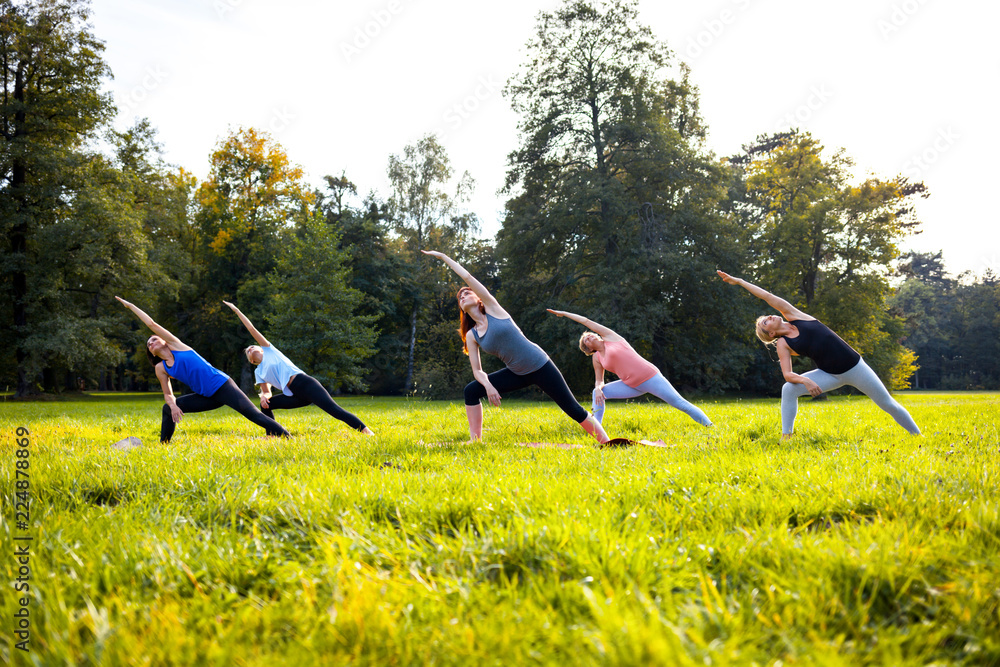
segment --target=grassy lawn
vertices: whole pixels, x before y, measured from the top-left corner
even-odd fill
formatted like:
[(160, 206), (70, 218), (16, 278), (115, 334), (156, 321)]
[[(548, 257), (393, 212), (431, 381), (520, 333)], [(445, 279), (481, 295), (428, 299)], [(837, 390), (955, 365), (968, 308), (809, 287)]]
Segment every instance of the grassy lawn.
[[(841, 397), (819, 402), (801, 401), (796, 439), (780, 442), (778, 400), (695, 401), (717, 425), (707, 430), (663, 404), (610, 402), (605, 421), (609, 435), (666, 439), (670, 449), (524, 448), (522, 442), (592, 443), (589, 437), (551, 404), (505, 400), (502, 410), (486, 408), (485, 442), (468, 445), (463, 403), (351, 398), (339, 401), (380, 434), (368, 440), (313, 408), (276, 413), (295, 438), (270, 439), (229, 409), (186, 416), (170, 445), (158, 444), (159, 395), (103, 395), (74, 401), (0, 404), (0, 478), (2, 485), (0, 661), (13, 664), (292, 665), (359, 663), (385, 665), (532, 664), (721, 665), (734, 664), (1000, 664), (1000, 394), (919, 393), (898, 395), (926, 435), (913, 438), (865, 398)], [(30, 652), (15, 649), (14, 625), (18, 535), (30, 535)], [(15, 526), (15, 428), (30, 429), (30, 526), (26, 533)], [(134, 434), (145, 446), (126, 452), (110, 449), (110, 443)]]

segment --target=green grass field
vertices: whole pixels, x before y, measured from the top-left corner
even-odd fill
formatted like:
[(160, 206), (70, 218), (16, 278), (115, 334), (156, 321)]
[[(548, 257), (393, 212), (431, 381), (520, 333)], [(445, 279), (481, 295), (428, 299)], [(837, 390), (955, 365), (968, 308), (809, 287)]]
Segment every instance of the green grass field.
[[(502, 410), (486, 409), (485, 442), (468, 445), (463, 404), (360, 398), (340, 401), (380, 434), (368, 440), (312, 408), (276, 414), (296, 437), (270, 440), (229, 409), (186, 416), (169, 446), (157, 443), (160, 396), (98, 396), (69, 402), (3, 403), (0, 409), (2, 491), (0, 660), (13, 664), (80, 665), (540, 664), (711, 665), (1000, 664), (1000, 394), (908, 394), (899, 396), (926, 434), (912, 438), (863, 396), (801, 402), (795, 440), (780, 442), (778, 400), (696, 401), (717, 424), (708, 430), (660, 403), (610, 403), (605, 422), (610, 435), (666, 439), (669, 449), (532, 449), (517, 442), (593, 442), (552, 404), (505, 400)], [(30, 535), (30, 652), (15, 649), (17, 535)], [(15, 524), (15, 428), (30, 429), (30, 527), (25, 534)], [(144, 447), (124, 453), (108, 446), (128, 434), (141, 437)]]

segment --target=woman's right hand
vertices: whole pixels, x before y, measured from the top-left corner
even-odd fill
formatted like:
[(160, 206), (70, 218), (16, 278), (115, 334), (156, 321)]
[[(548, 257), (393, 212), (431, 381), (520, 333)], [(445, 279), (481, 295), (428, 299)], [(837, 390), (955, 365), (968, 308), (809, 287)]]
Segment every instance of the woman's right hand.
[(231, 309), (235, 311), (237, 310), (236, 306), (232, 303), (228, 301), (224, 300), (223, 299), (223, 303)]
[(810, 379), (806, 378), (805, 384), (808, 391), (811, 396), (816, 397), (822, 394), (823, 391), (816, 382)]
[(601, 388), (595, 388), (593, 396), (594, 402), (597, 406), (603, 406), (605, 403), (605, 397)]
[(260, 397), (260, 404), (262, 409), (268, 409), (269, 407), (269, 400), (270, 396), (262, 395)]
[(557, 316), (558, 317), (564, 317), (566, 314), (566, 312), (547, 308), (547, 312), (551, 313)]
[(728, 284), (739, 285), (739, 279), (735, 278), (724, 272), (720, 270), (717, 270), (717, 274)]
[(183, 413), (181, 409), (175, 404), (170, 406), (171, 415), (174, 423), (180, 423), (183, 417)]
[(132, 304), (118, 296), (114, 297), (127, 308), (131, 308)]
[(420, 251), (424, 254), (441, 259), (447, 258), (445, 254), (438, 251), (421, 250), (423, 251)]
[(486, 387), (487, 397), (491, 405), (495, 407), (500, 407), (501, 403), (501, 396), (497, 390), (490, 384), (487, 384)]

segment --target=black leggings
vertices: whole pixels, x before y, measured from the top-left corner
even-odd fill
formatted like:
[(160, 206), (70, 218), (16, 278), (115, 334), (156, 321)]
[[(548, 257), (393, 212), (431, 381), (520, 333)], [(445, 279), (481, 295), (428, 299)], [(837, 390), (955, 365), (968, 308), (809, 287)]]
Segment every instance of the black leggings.
[[(588, 413), (576, 400), (570, 391), (564, 378), (550, 359), (539, 369), (525, 375), (518, 375), (506, 368), (488, 375), (489, 381), (501, 395), (519, 389), (534, 385), (538, 387), (557, 403), (560, 408), (576, 422), (580, 423), (587, 419)], [(466, 386), (464, 392), (465, 404), (469, 406), (477, 405), (487, 394), (485, 387), (476, 380)]]
[(359, 431), (363, 431), (366, 427), (359, 418), (340, 407), (332, 398), (325, 388), (315, 378), (303, 373), (294, 375), (288, 386), (293, 393), (293, 397), (282, 394), (274, 395), (268, 402), (270, 408), (262, 409), (263, 414), (273, 419), (273, 410), (301, 408), (313, 404), (332, 416)]
[[(268, 435), (274, 435), (289, 436), (288, 431), (270, 417), (261, 413), (250, 400), (237, 386), (233, 380), (229, 379), (210, 398), (196, 393), (185, 394), (176, 400), (177, 406), (185, 413), (193, 413), (213, 410), (225, 405), (230, 407), (254, 423), (265, 429)], [(164, 405), (162, 411), (161, 434), (161, 442), (169, 442), (174, 432), (175, 426), (169, 405)]]

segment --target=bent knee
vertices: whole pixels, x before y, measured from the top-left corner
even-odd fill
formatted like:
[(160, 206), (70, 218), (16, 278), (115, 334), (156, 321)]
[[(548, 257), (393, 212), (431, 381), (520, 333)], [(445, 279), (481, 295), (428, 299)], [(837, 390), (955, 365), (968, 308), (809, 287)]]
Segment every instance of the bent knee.
[(475, 405), (480, 401), (482, 397), (486, 395), (485, 388), (477, 381), (473, 381), (466, 385), (464, 392), (465, 405)]
[(793, 398), (798, 396), (800, 391), (799, 386), (794, 383), (786, 382), (782, 387), (781, 392), (782, 398)]

